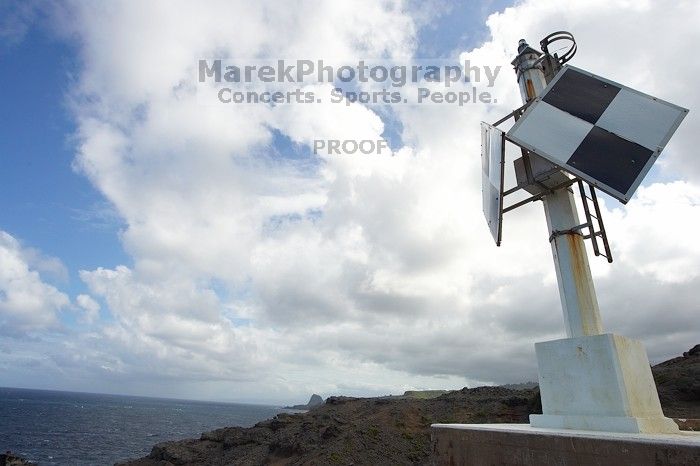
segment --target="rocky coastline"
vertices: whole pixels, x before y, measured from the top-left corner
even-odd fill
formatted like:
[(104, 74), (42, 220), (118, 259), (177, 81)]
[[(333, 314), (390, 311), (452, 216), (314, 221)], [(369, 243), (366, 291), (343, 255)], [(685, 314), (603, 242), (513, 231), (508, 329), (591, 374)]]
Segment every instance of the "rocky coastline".
[[(154, 446), (150, 454), (143, 458), (121, 462), (117, 466), (224, 465), (426, 465), (430, 464), (430, 425), (434, 423), (527, 423), (529, 414), (541, 412), (538, 388), (515, 388), (486, 386), (452, 391), (424, 398), (410, 394), (394, 397), (368, 398), (330, 397), (325, 402), (304, 413), (282, 414), (248, 428), (228, 427), (204, 433), (199, 438), (160, 443)], [(700, 425), (696, 420), (700, 418), (700, 344), (682, 355), (652, 367), (664, 412), (668, 417), (677, 418), (682, 429), (697, 430)]]

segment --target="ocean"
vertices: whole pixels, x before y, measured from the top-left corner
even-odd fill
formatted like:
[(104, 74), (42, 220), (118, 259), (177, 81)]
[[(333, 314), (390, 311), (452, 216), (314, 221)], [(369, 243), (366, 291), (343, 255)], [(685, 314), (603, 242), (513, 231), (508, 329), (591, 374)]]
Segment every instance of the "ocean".
[(149, 453), (154, 444), (162, 441), (198, 437), (202, 432), (228, 426), (250, 426), (283, 411), (280, 407), (268, 406), (165, 399), (141, 397), (7, 388), (0, 387), (0, 452), (9, 450), (41, 465), (67, 465), (74, 466), (111, 465), (120, 460), (141, 457)]

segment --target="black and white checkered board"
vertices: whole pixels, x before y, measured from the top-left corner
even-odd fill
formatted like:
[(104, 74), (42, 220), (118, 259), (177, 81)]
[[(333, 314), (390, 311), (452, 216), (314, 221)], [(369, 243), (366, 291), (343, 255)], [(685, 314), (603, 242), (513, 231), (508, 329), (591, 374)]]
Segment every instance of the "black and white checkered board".
[(508, 132), (506, 137), (513, 142), (544, 157), (564, 169), (596, 186), (625, 203), (629, 200), (687, 113), (685, 109), (592, 74), (580, 69), (567, 65), (560, 71), (543, 92)]

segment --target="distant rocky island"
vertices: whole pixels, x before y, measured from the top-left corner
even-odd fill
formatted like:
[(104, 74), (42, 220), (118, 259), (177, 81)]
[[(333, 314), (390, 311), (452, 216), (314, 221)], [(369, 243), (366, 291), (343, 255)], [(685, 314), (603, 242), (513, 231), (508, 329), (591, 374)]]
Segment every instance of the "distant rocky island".
[(308, 403), (304, 405), (299, 405), (287, 406), (282, 409), (302, 410), (306, 410), (307, 411), (312, 409), (325, 403), (321, 396), (317, 394), (313, 394), (310, 399)]
[[(527, 423), (529, 414), (542, 412), (538, 388), (520, 384), (509, 386), (489, 386), (453, 391), (407, 392), (402, 396), (370, 398), (329, 397), (325, 403), (317, 404), (320, 398), (313, 397), (305, 407), (309, 412), (293, 414), (279, 414), (275, 418), (261, 422), (250, 428), (228, 427), (201, 434), (201, 438), (158, 443), (147, 457), (124, 462), (119, 466), (152, 466), (183, 465), (202, 466), (216, 464), (254, 465), (267, 464), (294, 465), (301, 464), (346, 465), (430, 465), (430, 424), (435, 423)], [(664, 412), (669, 417), (676, 418), (682, 429), (698, 430), (696, 419), (700, 418), (700, 344), (680, 356), (652, 367)], [(315, 408), (308, 409), (313, 401)]]

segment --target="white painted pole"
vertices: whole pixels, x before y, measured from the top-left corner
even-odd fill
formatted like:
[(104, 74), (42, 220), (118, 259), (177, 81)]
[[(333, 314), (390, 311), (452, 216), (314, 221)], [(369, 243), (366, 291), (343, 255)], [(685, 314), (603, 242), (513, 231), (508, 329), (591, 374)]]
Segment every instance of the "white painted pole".
[[(544, 208), (550, 235), (550, 240), (555, 266), (567, 337), (571, 338), (582, 336), (603, 334), (603, 329), (600, 314), (583, 238), (580, 232), (570, 231), (580, 224), (572, 190), (567, 187), (547, 195), (543, 199)], [(519, 54), (513, 62), (515, 67), (524, 103), (536, 97), (546, 86), (545, 76), (541, 68), (534, 63), (541, 54), (528, 46), (525, 41), (521, 39), (518, 50)]]

